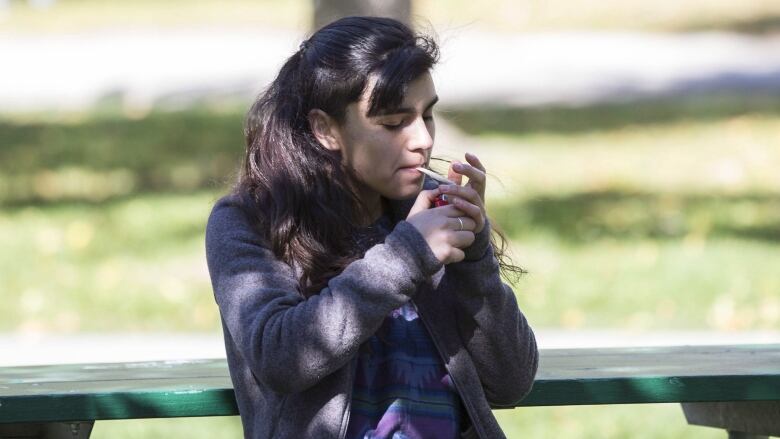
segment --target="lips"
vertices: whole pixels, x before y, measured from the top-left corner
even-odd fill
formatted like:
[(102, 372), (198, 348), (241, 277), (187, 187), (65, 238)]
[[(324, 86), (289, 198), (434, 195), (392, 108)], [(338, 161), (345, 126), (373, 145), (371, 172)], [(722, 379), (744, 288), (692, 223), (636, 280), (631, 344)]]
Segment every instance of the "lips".
[(416, 166), (413, 166), (409, 167), (402, 167), (398, 169), (398, 172), (407, 173), (413, 173), (419, 175), (423, 175), (417, 168)]
[(418, 170), (419, 166), (420, 165), (415, 165), (413, 166), (406, 166), (399, 169), (399, 173), (400, 172), (405, 175), (409, 176), (413, 176), (416, 180), (419, 178), (423, 178), (424, 174)]
[(427, 167), (428, 161), (427, 157), (422, 156), (412, 157), (410, 155), (409, 159), (413, 159), (415, 161), (404, 162), (399, 166), (398, 171), (409, 172), (413, 172), (419, 175), (423, 174), (416, 168), (423, 167)]

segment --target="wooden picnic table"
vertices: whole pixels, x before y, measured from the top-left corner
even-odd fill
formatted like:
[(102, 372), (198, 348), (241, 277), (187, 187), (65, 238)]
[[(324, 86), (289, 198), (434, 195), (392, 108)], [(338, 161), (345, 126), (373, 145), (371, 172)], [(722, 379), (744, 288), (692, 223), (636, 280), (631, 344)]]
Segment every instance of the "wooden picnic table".
[[(595, 404), (682, 403), (688, 423), (722, 428), (728, 431), (731, 438), (760, 438), (780, 434), (780, 344), (757, 345), (554, 349), (541, 349), (539, 369), (532, 392), (516, 406), (590, 405)], [(237, 409), (225, 359), (146, 362), (113, 364), (56, 365), (0, 368), (0, 437), (88, 438), (95, 420), (238, 415)]]

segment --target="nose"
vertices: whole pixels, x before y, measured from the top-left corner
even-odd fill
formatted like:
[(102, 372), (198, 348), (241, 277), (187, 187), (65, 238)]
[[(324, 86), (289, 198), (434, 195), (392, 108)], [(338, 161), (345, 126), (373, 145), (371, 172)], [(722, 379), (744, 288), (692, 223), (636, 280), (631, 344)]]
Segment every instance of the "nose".
[(433, 146), (435, 133), (433, 124), (426, 124), (425, 120), (421, 117), (418, 117), (410, 126), (410, 137), (409, 141), (410, 149), (415, 150), (421, 150), (426, 151), (432, 149)]

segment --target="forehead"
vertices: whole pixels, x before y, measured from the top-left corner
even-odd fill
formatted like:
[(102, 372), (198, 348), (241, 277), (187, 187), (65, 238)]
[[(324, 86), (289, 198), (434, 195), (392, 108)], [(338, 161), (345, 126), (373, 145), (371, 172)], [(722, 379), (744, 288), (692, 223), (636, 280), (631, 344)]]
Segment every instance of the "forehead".
[[(425, 72), (408, 84), (407, 89), (400, 106), (403, 109), (413, 109), (417, 111), (423, 111), (428, 104), (437, 96), (434, 82), (430, 72)], [(370, 98), (377, 80), (377, 75), (371, 75), (368, 80), (368, 84), (356, 106), (361, 116), (368, 117), (368, 113), (370, 105)], [(390, 111), (384, 114), (391, 114), (396, 113), (395, 111)]]

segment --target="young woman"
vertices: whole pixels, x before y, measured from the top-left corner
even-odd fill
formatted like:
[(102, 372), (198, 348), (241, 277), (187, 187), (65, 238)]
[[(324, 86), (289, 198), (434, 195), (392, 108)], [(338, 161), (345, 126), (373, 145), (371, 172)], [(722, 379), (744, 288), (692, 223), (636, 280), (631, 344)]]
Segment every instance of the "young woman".
[[(246, 152), (244, 170), (233, 193), (217, 202), (208, 221), (206, 240), (208, 264), (222, 319), (228, 362), (246, 438), (503, 438), (490, 407), (513, 406), (529, 392), (537, 367), (537, 350), (533, 333), (517, 305), (513, 291), (500, 280), (500, 268), (506, 268), (500, 247), (493, 246), (484, 207), (485, 169), (475, 155), (465, 155), (466, 163), (453, 162), (448, 175), (455, 185), (439, 185), (414, 168), (428, 165), (434, 141), (433, 108), (438, 99), (430, 71), (439, 57), (436, 44), (396, 21), (382, 18), (348, 17), (321, 28), (286, 61), (275, 80), (253, 105), (246, 120)], [(434, 200), (444, 194), (449, 204), (436, 207)]]

